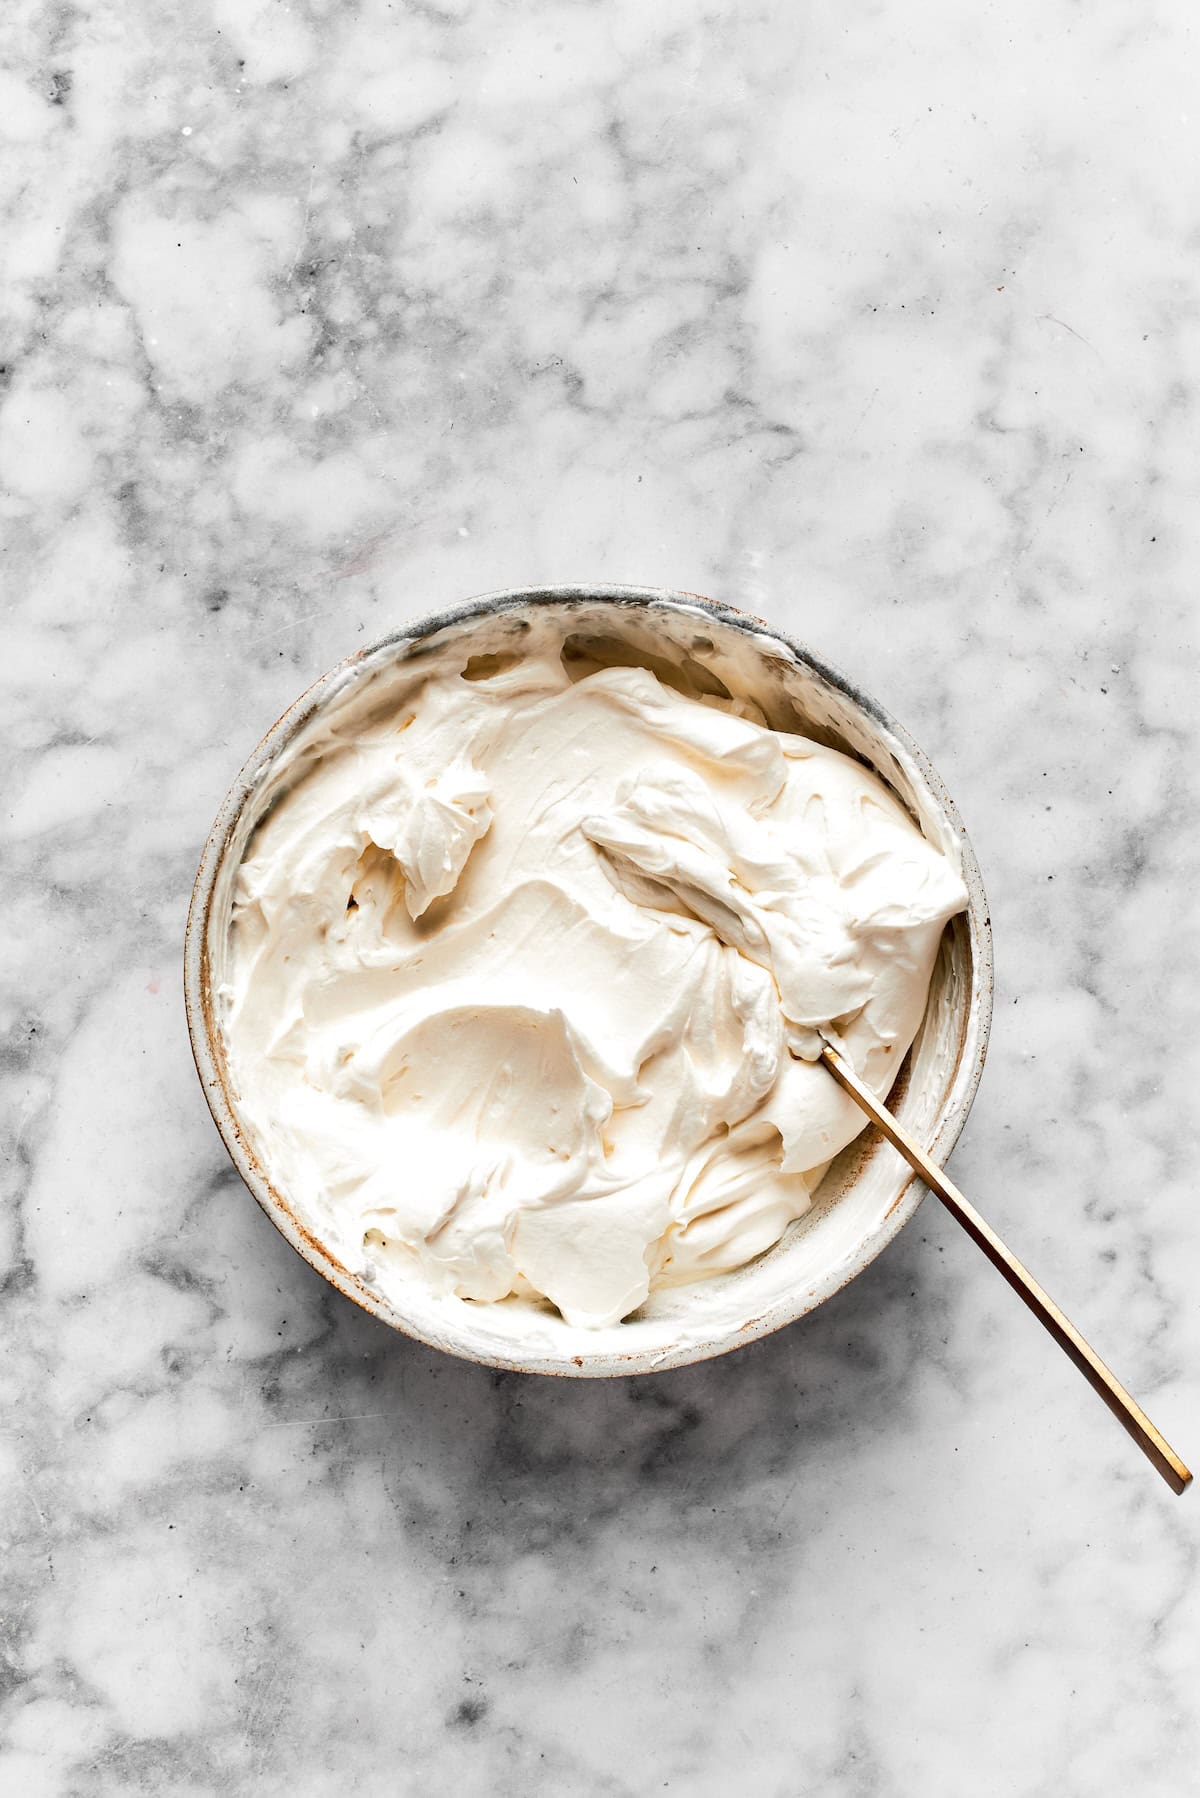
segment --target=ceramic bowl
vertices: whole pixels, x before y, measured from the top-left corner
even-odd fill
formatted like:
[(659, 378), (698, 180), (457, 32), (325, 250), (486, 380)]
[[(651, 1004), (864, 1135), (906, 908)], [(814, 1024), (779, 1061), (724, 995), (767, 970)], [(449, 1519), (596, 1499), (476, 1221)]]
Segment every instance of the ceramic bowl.
[(272, 764), (334, 696), (388, 664), (421, 658), (443, 644), (481, 655), (512, 653), (534, 614), (553, 607), (564, 636), (603, 640), (637, 659), (666, 658), (691, 676), (713, 674), (733, 694), (755, 698), (774, 726), (807, 733), (862, 760), (877, 772), (933, 841), (958, 843), (970, 906), (946, 928), (920, 1032), (891, 1093), (890, 1104), (939, 1163), (949, 1155), (966, 1119), (982, 1072), (991, 1016), (992, 960), (988, 910), (976, 860), (944, 783), (912, 739), (873, 699), (770, 624), (691, 594), (635, 587), (579, 587), (500, 591), (414, 624), (340, 664), (298, 699), (254, 750), (221, 807), (199, 864), (187, 927), (184, 988), (195, 1061), (216, 1125), (246, 1186), (294, 1248), (342, 1293), (398, 1330), (448, 1352), (510, 1370), (590, 1377), (642, 1373), (722, 1354), (796, 1321), (861, 1273), (914, 1214), (925, 1191), (894, 1152), (871, 1131), (836, 1159), (808, 1211), (774, 1248), (735, 1273), (653, 1294), (633, 1319), (603, 1331), (572, 1329), (549, 1307), (518, 1299), (492, 1306), (413, 1292), (400, 1308), (329, 1250), (270, 1177), (266, 1149), (243, 1119), (228, 1071), (217, 1000), (228, 941), (234, 877), (256, 823), (270, 802)]

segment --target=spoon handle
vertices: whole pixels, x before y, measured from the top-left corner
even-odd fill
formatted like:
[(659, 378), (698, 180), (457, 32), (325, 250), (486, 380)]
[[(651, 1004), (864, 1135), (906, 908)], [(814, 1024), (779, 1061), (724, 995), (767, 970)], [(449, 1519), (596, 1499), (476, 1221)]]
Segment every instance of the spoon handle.
[(1081, 1372), (1175, 1493), (1182, 1494), (1193, 1476), (1125, 1388), (1010, 1249), (900, 1123), (859, 1078), (844, 1058), (826, 1043), (820, 1057), (837, 1082), (852, 1097), (978, 1245)]

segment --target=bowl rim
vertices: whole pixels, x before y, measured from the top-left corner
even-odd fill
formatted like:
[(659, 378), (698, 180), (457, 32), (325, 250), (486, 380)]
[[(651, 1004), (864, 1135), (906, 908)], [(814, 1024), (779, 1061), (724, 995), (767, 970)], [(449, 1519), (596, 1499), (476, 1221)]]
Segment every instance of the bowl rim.
[(883, 1219), (827, 1274), (734, 1329), (720, 1329), (710, 1338), (690, 1336), (667, 1354), (647, 1347), (622, 1354), (509, 1356), (435, 1338), (399, 1315), (395, 1306), (342, 1265), (274, 1187), (240, 1124), (217, 1045), (221, 1031), (214, 1012), (209, 962), (210, 923), (218, 878), (245, 807), (274, 758), (304, 726), (328, 694), (367, 661), (421, 642), (444, 629), (508, 611), (586, 603), (704, 615), (752, 637), (765, 637), (785, 648), (794, 661), (851, 702), (879, 732), (902, 749), (956, 835), (968, 897), (966, 917), (971, 952), (971, 979), (964, 1030), (955, 1067), (924, 1148), (942, 1166), (957, 1142), (976, 1096), (987, 1052), (993, 1005), (994, 973), (991, 922), (979, 865), (957, 807), (931, 760), (906, 730), (868, 693), (786, 631), (748, 611), (686, 590), (627, 584), (580, 583), (498, 589), (417, 619), (352, 653), (312, 682), (263, 735), (231, 783), (207, 835), (193, 885), (184, 938), (184, 1002), (193, 1058), (210, 1113), (235, 1169), (259, 1205), (298, 1254), (344, 1296), (403, 1335), (476, 1363), (513, 1371), (576, 1377), (608, 1377), (668, 1370), (733, 1351), (809, 1314), (868, 1267), (915, 1214), (928, 1189), (909, 1171)]

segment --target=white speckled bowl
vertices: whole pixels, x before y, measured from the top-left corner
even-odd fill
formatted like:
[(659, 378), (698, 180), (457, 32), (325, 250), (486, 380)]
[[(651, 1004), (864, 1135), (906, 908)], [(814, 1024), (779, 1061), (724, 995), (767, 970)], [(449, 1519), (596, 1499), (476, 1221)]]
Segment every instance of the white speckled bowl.
[(372, 671), (466, 643), (472, 655), (509, 650), (552, 608), (566, 633), (618, 640), (627, 649), (716, 676), (731, 692), (754, 697), (776, 727), (801, 730), (865, 760), (885, 780), (932, 839), (958, 843), (970, 907), (946, 929), (923, 1024), (889, 1102), (940, 1163), (949, 1155), (968, 1114), (983, 1067), (991, 1016), (992, 962), (989, 918), (980, 873), (954, 806), (935, 770), (906, 733), (873, 700), (761, 620), (689, 594), (644, 588), (602, 586), (515, 590), (492, 594), (420, 622), (340, 664), (299, 698), (256, 748), (227, 795), (209, 836), (197, 874), (186, 933), (185, 992), (193, 1053), (213, 1118), (244, 1181), (289, 1242), (339, 1290), (395, 1328), (448, 1352), (508, 1369), (565, 1375), (610, 1376), (672, 1367), (725, 1352), (799, 1319), (861, 1272), (912, 1216), (925, 1192), (895, 1153), (874, 1136), (850, 1146), (833, 1164), (810, 1211), (767, 1253), (736, 1273), (654, 1294), (633, 1318), (604, 1332), (574, 1330), (549, 1308), (518, 1299), (489, 1306), (439, 1297), (415, 1285), (400, 1308), (332, 1254), (270, 1179), (268, 1146), (258, 1142), (239, 1113), (214, 1000), (226, 954), (234, 877), (255, 825), (270, 799), (272, 767), (281, 750), (304, 732), (318, 709)]

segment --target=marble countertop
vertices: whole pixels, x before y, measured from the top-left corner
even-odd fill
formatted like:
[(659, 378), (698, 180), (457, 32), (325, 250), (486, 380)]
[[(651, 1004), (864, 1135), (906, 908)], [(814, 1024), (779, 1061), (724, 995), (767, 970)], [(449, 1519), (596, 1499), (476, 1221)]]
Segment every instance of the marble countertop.
[(983, 1260), (930, 1203), (870, 1271), (805, 1322), (729, 1359), (637, 1381), (567, 1384), (489, 1373), (398, 1339), (330, 1292), (271, 1229), (232, 1174), (203, 1104), (185, 1038), (179, 968), (186, 899), (207, 826), (233, 773), (274, 715), (332, 661), (426, 610), (501, 585), (605, 578), (686, 587), (766, 613), (863, 682), (927, 747), (959, 802), (990, 886), (999, 978), (989, 1067), (953, 1169), (1187, 1455), (1200, 1455), (1196, 1063), (1198, 330), (1196, 38), (1184, 10), (1019, 1), (1004, 7), (598, 5), (220, 0), (47, 8), (16, 0), (0, 72), (2, 581), (4, 1172), (0, 1787), (17, 1794), (373, 1794), (1001, 1798), (1179, 1795), (1200, 1756), (1197, 1502), (1175, 1501)]

